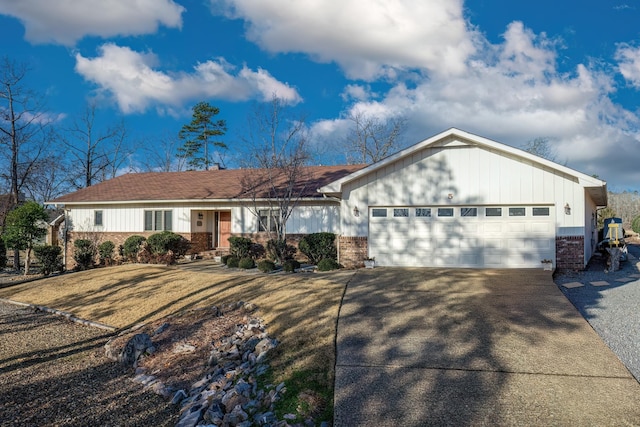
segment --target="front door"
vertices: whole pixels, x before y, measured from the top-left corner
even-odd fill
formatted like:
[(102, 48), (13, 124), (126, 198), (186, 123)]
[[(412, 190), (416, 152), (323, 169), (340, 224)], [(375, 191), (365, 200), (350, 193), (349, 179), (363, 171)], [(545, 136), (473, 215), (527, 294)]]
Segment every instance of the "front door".
[(228, 238), (231, 236), (231, 211), (220, 211), (218, 217), (218, 247), (224, 248), (228, 248), (229, 246)]

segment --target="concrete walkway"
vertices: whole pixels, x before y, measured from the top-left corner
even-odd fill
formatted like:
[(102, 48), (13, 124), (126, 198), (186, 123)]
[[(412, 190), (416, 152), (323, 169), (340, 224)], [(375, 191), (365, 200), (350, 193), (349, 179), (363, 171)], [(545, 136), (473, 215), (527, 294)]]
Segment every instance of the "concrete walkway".
[(359, 270), (348, 285), (338, 323), (334, 425), (338, 426), (521, 425), (640, 425), (640, 385), (553, 283), (550, 273), (539, 270), (477, 270), (376, 268)]

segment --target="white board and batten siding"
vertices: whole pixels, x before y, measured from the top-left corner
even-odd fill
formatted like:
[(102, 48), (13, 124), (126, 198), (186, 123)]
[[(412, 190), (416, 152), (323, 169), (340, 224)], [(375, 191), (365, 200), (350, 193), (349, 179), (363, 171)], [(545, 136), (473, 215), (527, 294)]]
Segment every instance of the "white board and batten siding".
[[(196, 211), (205, 213), (205, 218), (209, 218), (208, 212), (217, 211), (232, 211), (232, 233), (252, 233), (258, 230), (258, 220), (250, 209), (239, 205), (202, 203), (183, 204), (177, 203), (155, 204), (111, 204), (95, 205), (89, 208), (78, 205), (67, 205), (69, 219), (70, 218), (73, 231), (92, 232), (122, 232), (139, 233), (144, 231), (144, 211), (170, 210), (172, 214), (172, 231), (179, 233), (189, 233), (196, 230), (192, 226)], [(295, 208), (287, 224), (287, 232), (293, 234), (303, 234), (324, 231), (337, 232), (340, 224), (339, 215), (339, 207), (336, 203), (319, 206), (302, 205)], [(95, 211), (102, 211), (102, 225), (97, 227), (94, 223)]]
[[(567, 233), (584, 233), (585, 204), (585, 191), (575, 178), (535, 162), (493, 149), (457, 141), (450, 141), (442, 146), (430, 146), (388, 164), (345, 184), (343, 191), (344, 202), (342, 206), (342, 234), (354, 236), (368, 236), (369, 256), (375, 256), (378, 265), (500, 267), (540, 267), (543, 259), (555, 260), (555, 236), (564, 229)], [(373, 208), (389, 208), (387, 219), (372, 218)], [(501, 217), (489, 217), (484, 214), (487, 207), (501, 207), (503, 212)], [(429, 218), (419, 218), (414, 215), (417, 208), (430, 208), (434, 214)], [(521, 217), (509, 216), (509, 207), (524, 207), (526, 214)], [(453, 208), (453, 217), (437, 217), (438, 207)], [(460, 208), (477, 208), (477, 217), (462, 217)], [(409, 209), (409, 217), (393, 217), (393, 209)], [(533, 216), (533, 208), (548, 208), (549, 216)], [(571, 208), (571, 215), (565, 214), (564, 207), (567, 203)], [(357, 217), (353, 212), (356, 207), (361, 214)]]
[[(330, 204), (324, 203), (321, 205), (316, 205), (302, 204), (295, 207), (287, 222), (286, 227), (287, 234), (307, 234), (319, 232), (328, 232), (339, 233), (340, 221), (340, 209), (337, 203)], [(239, 207), (232, 211), (232, 233), (254, 233), (258, 231), (258, 220), (254, 213), (254, 209), (250, 209), (246, 207)], [(259, 208), (267, 211), (268, 207)]]

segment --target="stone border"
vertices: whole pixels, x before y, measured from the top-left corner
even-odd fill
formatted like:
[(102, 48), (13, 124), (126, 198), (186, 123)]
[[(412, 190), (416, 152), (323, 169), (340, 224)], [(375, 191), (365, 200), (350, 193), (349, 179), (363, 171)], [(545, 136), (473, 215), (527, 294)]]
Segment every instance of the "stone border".
[(2, 298), (0, 298), (0, 302), (31, 308), (37, 311), (40, 311), (64, 317), (73, 322), (86, 326), (94, 327), (99, 329), (106, 330), (110, 332), (114, 332), (118, 330), (118, 328), (98, 322), (91, 321), (79, 318), (75, 316), (71, 313), (49, 308), (44, 306), (40, 306), (28, 303), (20, 302)]

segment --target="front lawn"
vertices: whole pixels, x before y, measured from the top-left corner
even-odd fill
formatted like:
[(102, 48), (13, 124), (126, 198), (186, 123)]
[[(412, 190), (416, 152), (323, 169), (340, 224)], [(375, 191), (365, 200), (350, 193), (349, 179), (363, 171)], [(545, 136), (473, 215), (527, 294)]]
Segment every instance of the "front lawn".
[(257, 315), (266, 321), (269, 334), (279, 340), (280, 344), (271, 355), (271, 379), (275, 382), (286, 381), (290, 396), (282, 402), (284, 412), (295, 412), (297, 406), (308, 407), (309, 395), (322, 401), (315, 404), (325, 410), (320, 420), (331, 416), (335, 357), (334, 342), (339, 305), (345, 286), (354, 271), (340, 271), (328, 273), (273, 274), (269, 275), (213, 267), (207, 272), (188, 271), (174, 267), (133, 264), (92, 270), (29, 282), (0, 290), (0, 298), (41, 305), (72, 313), (77, 317), (123, 328), (159, 319), (183, 310), (239, 301), (251, 302), (258, 306)]

